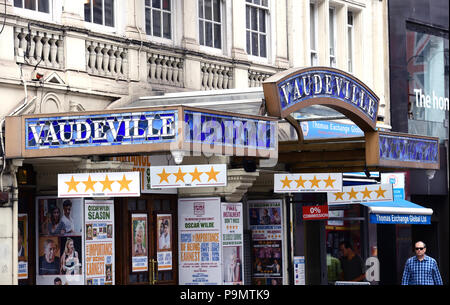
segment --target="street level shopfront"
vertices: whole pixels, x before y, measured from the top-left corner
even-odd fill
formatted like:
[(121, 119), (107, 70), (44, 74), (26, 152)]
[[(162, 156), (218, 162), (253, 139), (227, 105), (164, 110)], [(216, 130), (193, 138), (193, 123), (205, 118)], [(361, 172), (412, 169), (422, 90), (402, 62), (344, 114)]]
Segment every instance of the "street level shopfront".
[[(377, 237), (370, 232), (390, 215), (395, 215), (395, 220), (404, 220), (397, 214), (417, 216), (416, 210), (396, 210), (390, 184), (375, 183), (375, 188), (347, 189), (345, 172), (392, 172), (406, 168), (439, 169), (438, 139), (377, 130), (378, 98), (368, 87), (351, 75), (333, 68), (315, 67), (288, 70), (271, 77), (263, 84), (267, 116), (248, 115), (186, 106), (142, 107), (93, 112), (8, 117), (6, 121), (6, 157), (23, 165), (19, 169), (19, 227), (23, 228), (23, 240), (27, 250), (19, 259), (24, 283), (35, 284), (246, 284), (327, 284), (327, 245), (333, 253), (341, 240), (351, 239), (363, 258), (376, 256)], [(313, 106), (326, 106), (342, 114), (363, 132), (363, 136), (307, 140), (294, 113)], [(69, 199), (71, 203), (73, 229), (57, 228)], [(295, 133), (295, 139), (280, 140), (278, 125), (288, 121)], [(367, 197), (356, 202), (341, 202), (337, 208), (330, 203), (327, 193), (335, 200), (357, 198), (357, 192)], [(383, 203), (383, 214), (368, 206), (370, 196)], [(426, 211), (425, 223), (431, 211)]]

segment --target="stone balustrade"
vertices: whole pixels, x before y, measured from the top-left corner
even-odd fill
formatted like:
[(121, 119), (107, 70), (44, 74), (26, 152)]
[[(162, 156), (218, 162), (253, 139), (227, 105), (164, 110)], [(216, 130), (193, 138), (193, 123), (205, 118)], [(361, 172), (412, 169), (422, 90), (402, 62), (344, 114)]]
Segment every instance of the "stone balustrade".
[(18, 48), (22, 49), (24, 53), (25, 62), (30, 65), (38, 65), (41, 67), (60, 69), (64, 69), (64, 42), (62, 32), (57, 32), (49, 30), (42, 30), (30, 29), (26, 27), (14, 27), (14, 49), (15, 55), (18, 55)]
[(229, 89), (233, 88), (233, 68), (230, 66), (220, 64), (212, 62), (200, 62), (201, 84), (201, 90)]
[(275, 74), (275, 71), (274, 73), (270, 73), (253, 70), (249, 69), (248, 72), (248, 86), (251, 87), (260, 87), (262, 86), (262, 82), (272, 75), (273, 74)]
[(85, 51), (86, 61), (86, 72), (92, 75), (103, 76), (114, 78), (119, 78), (128, 79), (128, 49), (119, 45), (90, 40), (86, 40), (86, 47)]
[(170, 54), (161, 54), (153, 52), (151, 50), (147, 52), (148, 80), (151, 83), (173, 86), (180, 87), (184, 87), (184, 58)]

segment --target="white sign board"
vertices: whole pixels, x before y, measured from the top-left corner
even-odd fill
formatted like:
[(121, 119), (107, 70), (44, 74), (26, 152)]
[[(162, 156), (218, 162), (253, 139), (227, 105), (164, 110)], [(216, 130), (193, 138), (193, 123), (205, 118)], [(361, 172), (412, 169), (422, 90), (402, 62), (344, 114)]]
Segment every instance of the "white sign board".
[(274, 174), (274, 192), (277, 193), (306, 192), (336, 192), (342, 190), (342, 173), (323, 173), (305, 174)]
[(393, 201), (393, 195), (392, 184), (369, 184), (367, 185), (347, 186), (343, 188), (341, 192), (331, 192), (327, 193), (328, 204), (331, 205), (342, 204), (359, 203), (366, 202), (389, 201)]
[(140, 179), (139, 172), (109, 172), (107, 173), (84, 173), (62, 174), (58, 174), (58, 197), (62, 198), (79, 197), (136, 197), (140, 196)]
[(153, 166), (150, 168), (151, 174), (151, 188), (173, 188), (196, 187), (210, 187), (227, 186), (227, 173), (226, 164), (208, 164), (206, 165), (193, 165), (171, 166)]

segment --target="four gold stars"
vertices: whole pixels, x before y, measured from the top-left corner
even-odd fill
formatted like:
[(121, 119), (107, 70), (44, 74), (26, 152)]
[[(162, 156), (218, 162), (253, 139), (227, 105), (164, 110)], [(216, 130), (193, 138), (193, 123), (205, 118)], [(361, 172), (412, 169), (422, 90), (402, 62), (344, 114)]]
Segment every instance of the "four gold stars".
[(74, 175), (71, 175), (70, 181), (66, 181), (64, 182), (68, 187), (67, 193), (72, 192), (70, 191), (78, 192), (77, 187), (78, 184), (81, 183), (85, 185), (84, 193), (88, 193), (89, 191), (96, 192), (95, 188), (95, 184), (100, 183), (102, 184), (102, 192), (105, 192), (105, 190), (113, 191), (113, 186), (112, 188), (113, 183), (117, 182), (120, 186), (120, 191), (125, 189), (130, 191), (130, 185), (133, 181), (133, 179), (128, 180), (124, 173), (121, 180), (110, 180), (108, 174), (105, 175), (104, 180), (93, 180), (91, 174), (89, 174), (87, 180), (81, 181), (75, 181)]

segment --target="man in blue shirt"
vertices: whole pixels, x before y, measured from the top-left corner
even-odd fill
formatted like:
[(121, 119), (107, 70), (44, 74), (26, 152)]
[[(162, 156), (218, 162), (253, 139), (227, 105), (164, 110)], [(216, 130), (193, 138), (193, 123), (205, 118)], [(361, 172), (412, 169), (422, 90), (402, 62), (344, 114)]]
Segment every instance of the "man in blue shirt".
[(415, 245), (415, 256), (408, 259), (405, 265), (402, 281), (402, 285), (443, 285), (442, 279), (436, 262), (434, 259), (426, 255), (425, 256), (426, 249), (426, 245), (422, 241), (418, 241)]

